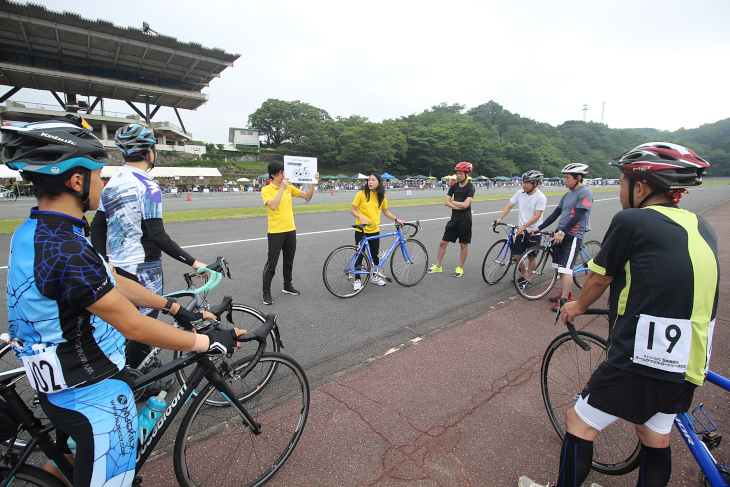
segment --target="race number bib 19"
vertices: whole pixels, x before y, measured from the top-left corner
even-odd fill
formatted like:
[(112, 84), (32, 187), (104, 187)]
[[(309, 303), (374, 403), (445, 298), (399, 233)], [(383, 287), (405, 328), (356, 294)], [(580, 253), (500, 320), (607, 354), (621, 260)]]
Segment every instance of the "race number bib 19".
[(26, 374), (32, 388), (39, 392), (49, 394), (68, 389), (66, 382), (56, 356), (55, 347), (52, 349), (48, 349), (38, 354), (27, 356), (23, 356), (22, 359)]
[(633, 361), (636, 364), (675, 373), (685, 373), (689, 360), (692, 335), (692, 325), (690, 320), (666, 318), (647, 315), (640, 315), (636, 330)]

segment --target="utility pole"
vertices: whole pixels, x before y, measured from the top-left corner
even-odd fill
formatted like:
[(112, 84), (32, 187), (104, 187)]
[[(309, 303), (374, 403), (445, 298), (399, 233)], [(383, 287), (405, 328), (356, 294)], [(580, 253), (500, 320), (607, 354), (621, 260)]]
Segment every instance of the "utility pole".
[(586, 104), (584, 104), (582, 109), (583, 111), (583, 121), (585, 122), (586, 120), (588, 108), (588, 105)]

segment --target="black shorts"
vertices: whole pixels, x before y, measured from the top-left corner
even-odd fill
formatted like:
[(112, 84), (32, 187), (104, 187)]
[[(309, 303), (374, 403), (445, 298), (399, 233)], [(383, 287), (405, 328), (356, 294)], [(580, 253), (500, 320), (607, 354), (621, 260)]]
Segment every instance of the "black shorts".
[(542, 236), (541, 233), (533, 236), (528, 236), (516, 235), (512, 249), (513, 255), (518, 256), (522, 255), (526, 250), (532, 247), (540, 245)]
[(451, 220), (447, 223), (442, 240), (454, 243), (458, 239), (461, 244), (468, 244), (471, 242), (472, 234), (472, 221), (470, 217), (469, 219), (459, 220)]
[(677, 382), (662, 380), (625, 371), (604, 362), (597, 367), (581, 394), (584, 399), (589, 393), (588, 404), (603, 412), (613, 415), (635, 424), (644, 424), (657, 413), (674, 414), (687, 412), (691, 406), (696, 385), (689, 382)]
[(553, 267), (557, 267), (559, 272), (564, 273), (570, 273), (577, 255), (579, 251), (582, 240), (567, 234), (563, 237), (563, 241), (558, 245), (552, 245), (553, 255)]

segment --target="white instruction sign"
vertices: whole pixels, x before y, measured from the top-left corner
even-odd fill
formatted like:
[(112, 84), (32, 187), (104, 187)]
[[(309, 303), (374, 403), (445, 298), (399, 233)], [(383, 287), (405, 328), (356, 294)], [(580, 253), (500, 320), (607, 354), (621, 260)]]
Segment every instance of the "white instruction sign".
[(316, 183), (315, 174), (317, 171), (317, 159), (312, 157), (288, 156), (284, 155), (284, 173), (286, 178), (289, 178), (290, 182), (295, 183)]

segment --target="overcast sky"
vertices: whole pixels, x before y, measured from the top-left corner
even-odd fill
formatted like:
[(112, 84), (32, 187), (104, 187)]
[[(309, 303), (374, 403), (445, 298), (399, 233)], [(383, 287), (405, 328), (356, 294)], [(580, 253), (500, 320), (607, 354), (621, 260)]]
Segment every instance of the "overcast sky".
[[(611, 128), (651, 127), (666, 130), (695, 127), (730, 117), (729, 75), (730, 33), (730, 0), (588, 0), (572, 1), (520, 0), (430, 1), (372, 0), (368, 2), (278, 0), (127, 0), (123, 2), (34, 0), (54, 11), (69, 10), (89, 19), (104, 19), (122, 27), (141, 27), (146, 20), (154, 30), (186, 42), (195, 42), (241, 55), (232, 68), (227, 69), (204, 90), (210, 100), (196, 111), (180, 111), (185, 127), (196, 139), (219, 143), (227, 142), (228, 127), (246, 127), (249, 115), (267, 99), (300, 100), (327, 111), (331, 117), (361, 115), (375, 122), (421, 112), (442, 102), (463, 104), (469, 109), (493, 99), (512, 112), (552, 125), (583, 118), (583, 105), (588, 104), (587, 119), (600, 122), (605, 101), (603, 120)], [(56, 103), (50, 94), (24, 89), (10, 99)], [(161, 108), (154, 120), (178, 123), (173, 109)], [(132, 112), (127, 105), (106, 102), (106, 109)]]

